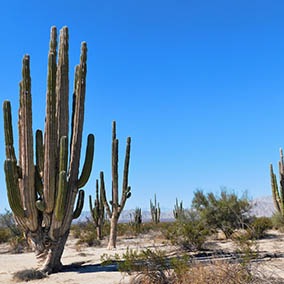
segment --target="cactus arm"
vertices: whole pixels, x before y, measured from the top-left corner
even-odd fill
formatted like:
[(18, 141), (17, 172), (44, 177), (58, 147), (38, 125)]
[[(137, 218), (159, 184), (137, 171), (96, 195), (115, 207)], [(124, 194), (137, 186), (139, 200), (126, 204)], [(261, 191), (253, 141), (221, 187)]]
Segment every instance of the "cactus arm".
[(273, 171), (273, 167), (271, 163), (270, 166), (270, 172), (271, 182), (272, 194), (274, 206), (277, 211), (278, 212), (280, 213), (281, 212), (279, 204), (280, 198), (278, 190), (277, 182), (276, 177)]
[(69, 109), (69, 63), (68, 52), (69, 46), (68, 42), (69, 40), (68, 29), (65, 25), (60, 31), (59, 43), (58, 54), (58, 60), (56, 76), (56, 111), (57, 133), (57, 148), (60, 149), (60, 140), (62, 136), (66, 136), (68, 141)]
[(5, 140), (5, 144), (6, 158), (8, 159), (16, 162), (16, 157), (14, 148), (13, 143), (13, 135), (12, 122), (11, 109), (11, 105), (9, 101), (4, 101), (3, 106), (4, 122)]
[(84, 203), (84, 190), (80, 190), (78, 196), (76, 208), (74, 212), (73, 213), (73, 219), (77, 219), (80, 215), (82, 211)]
[[(118, 142), (119, 144), (118, 139), (115, 138), (112, 142), (112, 211), (117, 213), (118, 211)], [(113, 125), (114, 129), (115, 129), (115, 121)]]
[(54, 208), (55, 199), (56, 183), (56, 154), (57, 146), (55, 141), (57, 141), (56, 134), (56, 106), (56, 68), (57, 70), (56, 62), (57, 50), (56, 52), (57, 42), (57, 31), (55, 27), (51, 27), (51, 32), (50, 47), (48, 57), (48, 73), (47, 84), (46, 107), (45, 132), (44, 138), (45, 136), (44, 146), (45, 144), (44, 167), (44, 198), (46, 206), (46, 213), (51, 213)]
[(92, 197), (93, 196), (89, 195), (89, 206), (91, 214), (92, 217), (95, 222), (95, 220), (94, 209), (92, 205)]
[(102, 200), (109, 218), (113, 217), (112, 216), (112, 213), (110, 209), (109, 205), (106, 199), (105, 187), (104, 180), (104, 176), (103, 172), (100, 172), (101, 194)]
[(124, 164), (123, 179), (123, 184), (122, 188), (123, 188), (120, 205), (119, 212), (120, 213), (121, 213), (125, 205), (127, 199), (130, 198), (131, 194), (130, 190), (132, 189), (128, 186), (128, 177), (129, 169), (130, 153), (131, 139), (129, 136), (127, 139), (126, 151)]
[(5, 160), (4, 164), (4, 168), (6, 180), (6, 184), (8, 196), (9, 206), (10, 204), (11, 209), (16, 216), (23, 219), (25, 217), (25, 213), (22, 205), (20, 196), (19, 187), (16, 179), (15, 178), (15, 165), (13, 161), (11, 160)]
[(20, 92), (19, 123), (19, 142), (20, 154), (19, 163), (22, 173), (22, 177), (19, 181), (19, 185), (21, 196), (22, 196), (23, 206), (26, 211), (27, 218), (27, 225), (32, 232), (37, 231), (38, 225), (37, 210), (35, 206), (35, 194), (34, 177), (33, 144), (32, 121), (32, 113), (31, 90), (30, 63), (30, 59), (28, 55), (25, 55), (23, 59), (22, 76), (22, 80), (20, 83)]
[(67, 186), (66, 173), (65, 171), (61, 171), (59, 175), (58, 191), (57, 195), (55, 209), (55, 217), (57, 221), (62, 221), (65, 211), (66, 198), (67, 194)]
[(41, 130), (37, 130), (36, 133), (36, 163), (40, 176), (43, 177), (44, 163), (44, 155), (43, 138), (42, 132)]
[(92, 166), (94, 153), (94, 135), (90, 134), (88, 135), (88, 139), (86, 151), (85, 160), (82, 172), (77, 184), (78, 188), (80, 188), (84, 187), (88, 180), (90, 176), (92, 170)]

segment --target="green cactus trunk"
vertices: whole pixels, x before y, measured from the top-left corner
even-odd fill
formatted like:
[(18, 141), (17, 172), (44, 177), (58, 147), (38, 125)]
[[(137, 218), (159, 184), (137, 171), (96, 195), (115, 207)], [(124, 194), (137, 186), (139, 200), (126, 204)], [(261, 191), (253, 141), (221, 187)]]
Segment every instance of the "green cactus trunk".
[(129, 136), (127, 139), (126, 152), (125, 156), (123, 176), (122, 193), (120, 202), (117, 201), (119, 200), (118, 193), (118, 140), (116, 137), (116, 124), (113, 120), (112, 137), (112, 200), (108, 202), (111, 204), (109, 205), (106, 199), (105, 187), (104, 182), (104, 176), (103, 172), (100, 173), (101, 185), (101, 196), (107, 213), (110, 220), (110, 233), (108, 245), (108, 249), (112, 249), (116, 248), (117, 232), (117, 226), (120, 215), (125, 205), (127, 199), (131, 197), (131, 188), (128, 184), (128, 179), (130, 156), (130, 149), (131, 139)]
[[(6, 153), (6, 160), (4, 165), (9, 203), (14, 215), (16, 223), (20, 229), (24, 232), (34, 245), (37, 257), (43, 263), (42, 270), (48, 273), (57, 272), (61, 267), (61, 258), (71, 225), (72, 219), (79, 217), (83, 207), (84, 199), (84, 191), (79, 189), (87, 183), (91, 172), (94, 152), (94, 136), (90, 134), (88, 139), (85, 162), (81, 176), (79, 179), (79, 168), (82, 138), (86, 81), (86, 57), (87, 50), (86, 43), (82, 42), (80, 63), (76, 68), (71, 127), (71, 136), (68, 140), (69, 130), (69, 84), (68, 41), (69, 37), (67, 27), (63, 27), (60, 33), (58, 56), (57, 60), (57, 29), (52, 26), (51, 31), (50, 48), (48, 56), (48, 70), (46, 104), (45, 130), (44, 135), (40, 129), (36, 131), (36, 161), (34, 165), (34, 153), (32, 129), (32, 107), (31, 92), (30, 59), (26, 54), (23, 59), (22, 80), (20, 84), (20, 102), (18, 128), (19, 134), (19, 160), (18, 165), (14, 149), (11, 110), (10, 101), (5, 101), (3, 106)], [(74, 212), (74, 206), (77, 194), (77, 205)], [(69, 153), (69, 167), (68, 164), (68, 149)], [(67, 145), (70, 139), (70, 146)]]

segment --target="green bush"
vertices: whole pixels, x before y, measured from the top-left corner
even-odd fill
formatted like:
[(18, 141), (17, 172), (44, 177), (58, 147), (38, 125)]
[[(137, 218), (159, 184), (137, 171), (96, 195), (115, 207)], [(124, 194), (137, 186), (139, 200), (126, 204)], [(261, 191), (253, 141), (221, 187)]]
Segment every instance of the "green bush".
[(251, 209), (251, 205), (246, 195), (244, 195), (240, 198), (234, 193), (230, 193), (224, 188), (223, 188), (220, 195), (214, 195), (213, 193), (209, 193), (206, 195), (200, 190), (196, 191), (192, 202), (192, 206), (199, 214), (201, 218), (205, 223), (209, 227), (213, 229), (220, 229), (225, 235), (228, 239), (236, 229), (245, 228), (251, 221), (248, 213)]
[(0, 228), (0, 243), (4, 243), (9, 242), (9, 241), (11, 238), (11, 233), (9, 229), (7, 228)]
[(280, 212), (279, 214), (278, 212), (274, 214), (271, 219), (272, 221), (273, 227), (278, 230), (282, 232), (284, 232), (284, 217)]
[(170, 240), (173, 245), (177, 245), (186, 250), (203, 250), (205, 242), (207, 238), (211, 233), (211, 231), (206, 225), (200, 218), (196, 212), (186, 210), (183, 217), (171, 224), (172, 225), (163, 230), (164, 237)]
[(260, 218), (256, 218), (248, 228), (247, 230), (251, 239), (260, 239), (264, 237), (267, 230), (271, 229), (273, 228), (273, 224), (271, 218), (265, 217), (258, 217)]

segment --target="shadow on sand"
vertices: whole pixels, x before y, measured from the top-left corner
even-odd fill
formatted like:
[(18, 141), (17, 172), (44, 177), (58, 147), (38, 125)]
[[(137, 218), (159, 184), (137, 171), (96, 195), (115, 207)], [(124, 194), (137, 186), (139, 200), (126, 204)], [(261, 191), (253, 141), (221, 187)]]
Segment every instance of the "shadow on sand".
[(84, 273), (103, 272), (116, 272), (118, 271), (118, 267), (117, 263), (110, 264), (105, 266), (100, 264), (88, 264), (85, 262), (78, 262), (68, 265), (64, 265), (62, 269), (62, 272), (71, 272)]

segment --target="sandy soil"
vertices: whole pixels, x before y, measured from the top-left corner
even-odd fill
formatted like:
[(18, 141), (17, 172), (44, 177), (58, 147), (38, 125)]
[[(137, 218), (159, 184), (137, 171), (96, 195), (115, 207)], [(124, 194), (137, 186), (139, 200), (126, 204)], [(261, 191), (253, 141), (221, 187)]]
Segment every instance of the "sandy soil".
[[(168, 252), (174, 248), (165, 245), (162, 239), (158, 236), (151, 234), (135, 238), (127, 238), (119, 239), (117, 249), (112, 251), (106, 250), (106, 241), (102, 242), (102, 247), (84, 247), (76, 245), (76, 240), (70, 238), (66, 245), (62, 259), (63, 265), (70, 265), (75, 263), (84, 262), (80, 267), (69, 266), (62, 272), (50, 275), (49, 277), (44, 279), (31, 281), (30, 283), (35, 284), (39, 283), (44, 284), (60, 283), (77, 284), (89, 284), (93, 283), (100, 284), (117, 284), (128, 283), (130, 276), (122, 274), (116, 270), (116, 266), (109, 266), (105, 267), (100, 265), (101, 261), (101, 255), (105, 253), (113, 255), (117, 253), (121, 254), (125, 251), (127, 247), (135, 249), (156, 248), (164, 249)], [(270, 231), (268, 237), (258, 242), (258, 249), (261, 254), (270, 254), (260, 262), (255, 263), (256, 269), (262, 272), (266, 270), (266, 273), (284, 278), (284, 253), (284, 234), (274, 231)], [(0, 245), (0, 283), (15, 283), (12, 279), (13, 273), (25, 269), (37, 268), (37, 265), (34, 253), (15, 254), (7, 253), (8, 245)], [(234, 251), (234, 245), (231, 241), (223, 240), (211, 240), (210, 245), (212, 248), (221, 249), (227, 251)], [(271, 254), (276, 254), (270, 258)]]

